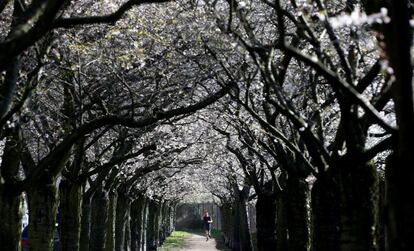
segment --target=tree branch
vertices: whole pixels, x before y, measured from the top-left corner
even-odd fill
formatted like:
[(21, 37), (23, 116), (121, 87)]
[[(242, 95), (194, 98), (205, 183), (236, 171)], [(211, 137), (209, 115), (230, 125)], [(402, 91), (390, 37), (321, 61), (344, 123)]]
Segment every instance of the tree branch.
[(135, 6), (138, 6), (143, 4), (156, 3), (161, 3), (171, 1), (169, 0), (129, 0), (118, 8), (119, 9), (110, 14), (101, 16), (92, 16), (80, 17), (60, 18), (56, 20), (53, 24), (52, 28), (70, 28), (76, 26), (82, 25), (97, 24), (103, 24), (107, 23), (112, 25), (122, 18), (126, 12), (127, 12)]

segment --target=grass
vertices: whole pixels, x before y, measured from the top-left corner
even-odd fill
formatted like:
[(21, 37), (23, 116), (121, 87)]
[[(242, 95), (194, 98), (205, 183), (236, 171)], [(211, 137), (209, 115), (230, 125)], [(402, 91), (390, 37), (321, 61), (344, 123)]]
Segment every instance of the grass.
[(184, 239), (192, 234), (189, 233), (184, 231), (174, 231), (164, 242), (162, 246), (157, 250), (161, 251), (165, 251), (182, 248), (183, 247)]

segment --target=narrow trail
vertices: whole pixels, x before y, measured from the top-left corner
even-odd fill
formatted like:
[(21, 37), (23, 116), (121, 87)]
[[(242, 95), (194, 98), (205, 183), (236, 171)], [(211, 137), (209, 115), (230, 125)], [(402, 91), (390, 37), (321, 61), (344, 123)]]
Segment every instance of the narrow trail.
[(217, 251), (216, 245), (216, 241), (213, 239), (209, 239), (207, 242), (205, 236), (198, 234), (193, 234), (187, 238), (185, 238), (184, 243), (184, 247), (178, 250), (181, 251)]

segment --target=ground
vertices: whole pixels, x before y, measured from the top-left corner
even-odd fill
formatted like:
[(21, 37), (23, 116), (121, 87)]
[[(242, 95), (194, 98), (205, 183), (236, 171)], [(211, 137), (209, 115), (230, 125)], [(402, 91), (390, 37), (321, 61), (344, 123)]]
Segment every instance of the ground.
[(190, 233), (187, 237), (186, 235), (180, 248), (175, 247), (173, 248), (162, 248), (159, 250), (164, 251), (217, 251), (216, 244), (217, 246), (215, 239), (209, 239), (207, 242), (205, 236), (201, 234), (195, 233)]
[(213, 239), (206, 241), (206, 237), (198, 234), (192, 234), (192, 235), (184, 240), (184, 245), (182, 249), (179, 250), (182, 251), (213, 251), (218, 250), (216, 247), (216, 241)]

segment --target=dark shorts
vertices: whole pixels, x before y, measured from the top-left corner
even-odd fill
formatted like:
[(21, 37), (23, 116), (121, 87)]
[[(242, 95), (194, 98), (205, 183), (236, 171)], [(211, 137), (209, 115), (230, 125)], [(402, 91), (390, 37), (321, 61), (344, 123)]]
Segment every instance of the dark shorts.
[(211, 226), (211, 224), (204, 224), (204, 229), (206, 230), (210, 230)]

